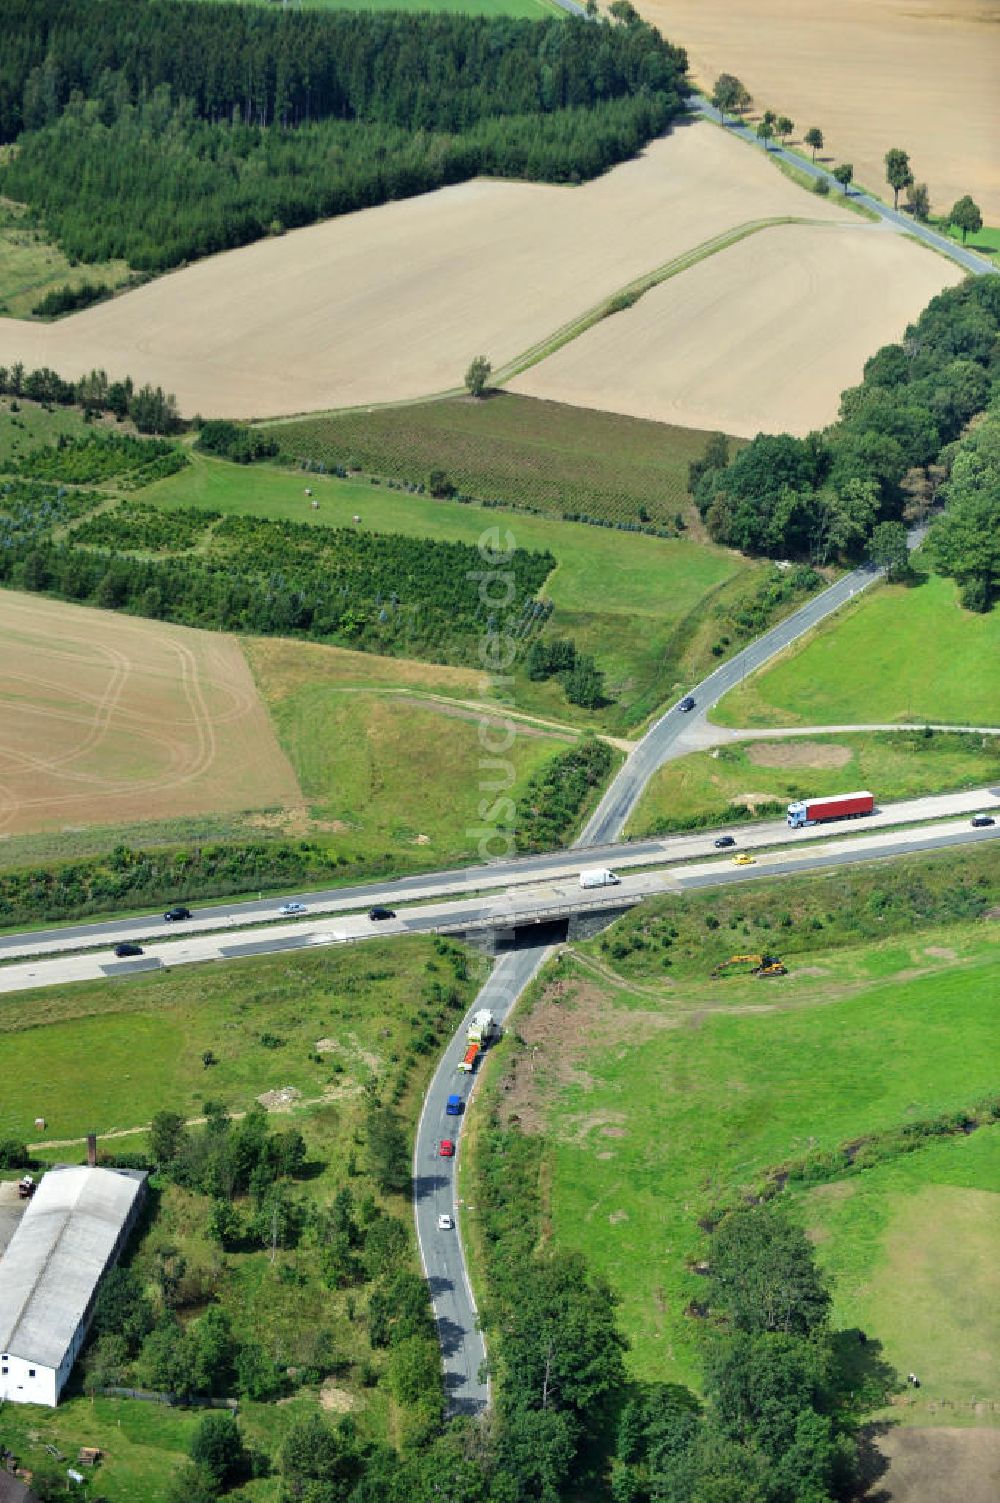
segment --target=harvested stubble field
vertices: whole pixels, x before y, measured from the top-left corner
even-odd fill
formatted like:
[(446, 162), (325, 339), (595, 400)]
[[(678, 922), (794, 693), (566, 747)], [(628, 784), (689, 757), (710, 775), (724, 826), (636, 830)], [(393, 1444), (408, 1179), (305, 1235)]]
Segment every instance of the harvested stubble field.
[(806, 197), (762, 158), (712, 126), (693, 122), (654, 142), (642, 155), (579, 189), (482, 179), (333, 220), (206, 260), (48, 327), (13, 322), (4, 328), (6, 358), (34, 367), (48, 364), (70, 379), (97, 365), (174, 391), (183, 412), (215, 416), (266, 416), (414, 398), (458, 386), (471, 358), (484, 352), (499, 368), (632, 281), (734, 227), (772, 217), (807, 217), (836, 223), (847, 217), (839, 206)]
[(152, 819), (302, 802), (294, 773), (279, 746), (237, 639), (4, 591), (0, 593), (0, 833), (7, 835), (140, 818)]
[(860, 382), (866, 358), (880, 345), (894, 341), (934, 294), (962, 279), (961, 271), (883, 227), (855, 224), (841, 226), (788, 224), (767, 228), (717, 253), (645, 294), (633, 307), (604, 320), (511, 382), (513, 391), (586, 407), (598, 407), (687, 427), (716, 428), (745, 437), (777, 428), (800, 435), (836, 420), (841, 390)]
[(1000, 13), (995, 0), (840, 0), (836, 6), (811, 7), (789, 0), (740, 0), (740, 4), (706, 4), (704, 0), (640, 0), (639, 10), (676, 43), (687, 49), (694, 78), (708, 89), (722, 70), (737, 73), (754, 95), (756, 105), (786, 113), (797, 122), (799, 136), (812, 124), (823, 128), (828, 153), (837, 161), (853, 161), (857, 180), (885, 193), (883, 155), (893, 145), (908, 150), (918, 181), (927, 181), (934, 207), (947, 210), (963, 194), (972, 193), (988, 222), (1000, 222), (1000, 88)]

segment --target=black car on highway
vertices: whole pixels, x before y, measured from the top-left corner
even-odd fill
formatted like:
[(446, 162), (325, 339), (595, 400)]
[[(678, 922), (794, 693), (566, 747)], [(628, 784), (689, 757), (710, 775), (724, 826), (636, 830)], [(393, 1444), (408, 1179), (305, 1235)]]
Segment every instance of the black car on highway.
[(387, 907), (381, 906), (374, 906), (369, 911), (368, 917), (372, 921), (377, 921), (390, 920), (396, 917), (395, 911)]
[(975, 828), (991, 827), (995, 825), (995, 820), (993, 816), (984, 813), (980, 813), (973, 816), (970, 821), (971, 826)]
[(186, 907), (182, 905), (176, 905), (165, 912), (163, 916), (165, 921), (179, 921), (191, 918), (191, 911)]
[(131, 942), (120, 942), (114, 946), (114, 955), (119, 958), (123, 958), (140, 956), (144, 953), (142, 947), (135, 943)]
[(735, 838), (729, 835), (724, 835), (714, 840), (714, 847), (718, 849), (726, 849), (736, 846)]
[(689, 695), (682, 698), (678, 705), (678, 709), (683, 712), (689, 712), (695, 708), (695, 699)]

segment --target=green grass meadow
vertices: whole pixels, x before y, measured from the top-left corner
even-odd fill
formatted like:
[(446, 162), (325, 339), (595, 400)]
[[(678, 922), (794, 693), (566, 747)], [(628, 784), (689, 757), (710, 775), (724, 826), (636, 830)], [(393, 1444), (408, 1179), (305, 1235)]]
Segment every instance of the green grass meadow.
[(832, 1283), (835, 1323), (872, 1332), (883, 1345), (885, 1357), (903, 1374), (914, 1370), (921, 1379), (921, 1390), (907, 1390), (892, 1410), (905, 1424), (1000, 1424), (1000, 1268), (996, 1255), (1000, 1234), (1000, 1124), (927, 1145), (917, 1153), (858, 1175), (795, 1195), (792, 1205), (817, 1248), (818, 1261)]
[[(824, 975), (812, 978), (806, 966), (778, 982), (691, 983), (659, 996), (615, 986), (569, 960), (558, 973), (568, 988), (558, 1002), (561, 1033), (579, 1039), (568, 1062), (557, 1048), (535, 1054), (533, 1068), (551, 1147), (548, 1157), (548, 1211), (553, 1239), (581, 1250), (621, 1295), (621, 1320), (632, 1344), (630, 1366), (638, 1378), (697, 1383), (696, 1326), (685, 1310), (699, 1295), (700, 1280), (691, 1266), (705, 1251), (697, 1218), (771, 1165), (924, 1115), (971, 1103), (995, 1088), (996, 941), (979, 925), (956, 925), (889, 942), (882, 948), (825, 952), (819, 945), (810, 960)], [(992, 1383), (1000, 1397), (1000, 1369), (992, 1367)], [(871, 1310), (871, 1331), (879, 1333), (878, 1310)], [(927, 952), (951, 950), (954, 961)], [(532, 1043), (530, 1022), (520, 1028)]]
[(627, 828), (628, 837), (655, 834), (701, 818), (724, 817), (729, 808), (749, 795), (768, 797), (782, 803), (820, 791), (832, 794), (870, 787), (881, 801), (977, 787), (1000, 780), (1000, 738), (935, 731), (929, 738), (922, 732), (900, 731), (733, 744), (684, 757), (665, 765), (653, 776)]
[(1000, 677), (995, 670), (1000, 657), (1000, 609), (982, 616), (961, 609), (955, 582), (931, 573), (914, 585), (879, 585), (790, 650), (774, 664), (727, 695), (712, 714), (717, 723), (739, 727), (811, 725), (907, 721), (976, 725), (1000, 725)]
[[(749, 585), (765, 568), (719, 548), (682, 538), (665, 539), (433, 499), (369, 483), (308, 476), (273, 466), (243, 467), (194, 455), (192, 467), (143, 491), (144, 500), (166, 507), (200, 506), (218, 511), (350, 527), (356, 514), (368, 530), (488, 545), (512, 542), (525, 549), (551, 550), (558, 562), (541, 592), (556, 606), (549, 632), (572, 637), (582, 651), (594, 653), (617, 702), (603, 711), (585, 712), (568, 704), (560, 685), (553, 681), (534, 684), (520, 676), (514, 690), (518, 707), (566, 722), (624, 730), (643, 720), (680, 687), (690, 671), (688, 648), (707, 606), (727, 588)], [(305, 488), (319, 504), (313, 509)]]
[[(46, 1117), (46, 1139), (76, 1138), (93, 1129), (101, 1133), (140, 1128), (161, 1108), (196, 1116), (207, 1096), (234, 1110), (246, 1109), (260, 1093), (290, 1085), (306, 1099), (320, 1098), (347, 1083), (390, 1077), (409, 1043), (412, 1027), (408, 1014), (427, 963), (435, 958), (431, 940), (412, 941), (372, 941), (365, 946), (244, 960), (137, 976), (114, 983), (82, 983), (6, 998), (0, 1008), (0, 1060), (6, 1083), (0, 1110), (0, 1135), (32, 1141), (36, 1116)], [(316, 1042), (326, 1037), (335, 1042), (315, 1060)], [(206, 1069), (201, 1058), (210, 1049), (218, 1063)], [(282, 1040), (276, 1047), (260, 1041), (266, 1033)]]
[(57, 443), (61, 436), (80, 437), (86, 430), (81, 411), (74, 407), (54, 407), (50, 410), (39, 404), (0, 395), (0, 473), (13, 461), (21, 458), (35, 448)]
[(702, 456), (708, 435), (698, 431), (496, 391), (485, 400), (456, 399), (323, 415), (274, 424), (268, 430), (290, 460), (308, 459), (419, 484), (435, 469), (442, 469), (461, 492), (487, 502), (501, 497), (505, 503), (560, 517), (568, 513), (624, 522), (674, 526), (677, 513), (685, 514), (689, 506), (687, 475), (689, 462)]

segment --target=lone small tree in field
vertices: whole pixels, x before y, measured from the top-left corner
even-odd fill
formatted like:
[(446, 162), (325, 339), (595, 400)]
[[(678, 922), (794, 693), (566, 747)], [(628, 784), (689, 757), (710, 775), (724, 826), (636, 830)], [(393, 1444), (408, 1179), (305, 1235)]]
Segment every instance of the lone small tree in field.
[(962, 231), (962, 240), (965, 245), (968, 232), (977, 233), (983, 228), (983, 221), (981, 212), (978, 206), (969, 195), (965, 195), (954, 204), (949, 216), (949, 223)]
[(853, 179), (853, 164), (849, 163), (842, 163), (837, 165), (833, 169), (832, 174), (835, 179), (840, 185), (844, 193), (848, 192), (848, 188)]
[(787, 141), (792, 135), (794, 131), (794, 122), (788, 117), (783, 115), (778, 117), (776, 125), (776, 133), (783, 143), (787, 143)]
[(729, 73), (724, 73), (716, 80), (711, 101), (724, 121), (727, 113), (743, 115), (752, 103), (752, 96), (739, 79)]
[(817, 127), (811, 127), (806, 133), (804, 139), (805, 144), (811, 148), (812, 152), (812, 160), (815, 162), (817, 151), (823, 148), (824, 144), (824, 136), (822, 130)]
[(908, 155), (904, 150), (897, 148), (892, 148), (885, 154), (886, 180), (894, 193), (894, 209), (898, 209), (898, 200), (899, 192), (913, 183), (913, 176)]
[(477, 356), (471, 363), (465, 375), (465, 384), (470, 394), (476, 398), (482, 398), (485, 393), (492, 368), (491, 362), (483, 356)]
[(907, 205), (915, 220), (924, 224), (929, 220), (931, 208), (927, 184), (909, 184), (906, 191)]

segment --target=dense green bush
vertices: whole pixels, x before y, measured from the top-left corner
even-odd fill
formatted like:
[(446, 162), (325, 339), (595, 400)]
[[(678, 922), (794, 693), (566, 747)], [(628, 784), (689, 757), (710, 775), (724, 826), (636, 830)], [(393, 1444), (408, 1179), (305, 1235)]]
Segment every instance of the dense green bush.
[(187, 456), (178, 446), (164, 439), (138, 439), (130, 435), (113, 432), (90, 432), (80, 437), (60, 434), (55, 443), (34, 449), (11, 465), (12, 473), (38, 480), (55, 480), (77, 485), (88, 485), (126, 476), (134, 488), (177, 472), (189, 463)]
[(606, 742), (593, 737), (587, 737), (555, 757), (533, 775), (523, 793), (518, 810), (515, 836), (517, 849), (524, 852), (548, 850), (562, 845), (578, 824), (581, 814), (595, 790), (606, 780), (614, 761), (614, 752)]
[(55, 318), (90, 306), (111, 296), (111, 289), (104, 284), (85, 281), (75, 286), (65, 283), (61, 288), (51, 289), (31, 310), (35, 316), (46, 318)]
[(226, 420), (209, 420), (202, 422), (195, 446), (200, 451), (214, 454), (239, 463), (248, 463), (277, 456), (279, 448), (277, 440), (245, 425)]

